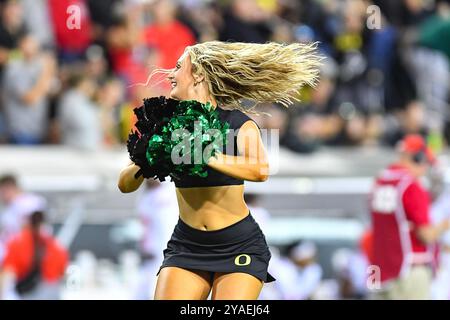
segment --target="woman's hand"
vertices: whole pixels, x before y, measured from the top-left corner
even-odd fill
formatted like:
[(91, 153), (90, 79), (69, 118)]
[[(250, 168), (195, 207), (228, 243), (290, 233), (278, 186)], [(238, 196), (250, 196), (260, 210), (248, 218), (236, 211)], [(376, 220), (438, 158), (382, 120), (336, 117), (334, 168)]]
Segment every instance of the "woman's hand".
[(137, 178), (135, 177), (136, 173), (140, 170), (140, 167), (138, 166), (133, 162), (131, 162), (128, 166), (121, 171), (119, 177), (118, 186), (119, 190), (123, 193), (128, 193), (133, 192), (139, 188), (142, 183), (144, 179), (142, 175)]
[(237, 145), (240, 155), (241, 156), (233, 156), (220, 153), (216, 153), (215, 157), (211, 157), (208, 161), (208, 166), (229, 176), (239, 179), (251, 181), (260, 182), (267, 180), (269, 173), (269, 166), (265, 149), (262, 142), (259, 129), (253, 121), (246, 121), (239, 130), (237, 138)]

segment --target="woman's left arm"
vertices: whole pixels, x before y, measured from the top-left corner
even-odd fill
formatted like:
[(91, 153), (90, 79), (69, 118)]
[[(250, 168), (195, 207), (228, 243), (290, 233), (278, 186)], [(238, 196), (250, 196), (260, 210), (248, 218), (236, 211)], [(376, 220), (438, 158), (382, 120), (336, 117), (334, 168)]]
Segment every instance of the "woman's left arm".
[(236, 156), (229, 155), (217, 152), (215, 157), (211, 157), (208, 161), (208, 166), (222, 173), (235, 178), (244, 180), (260, 182), (267, 180), (269, 173), (269, 166), (266, 152), (261, 138), (259, 129), (255, 123), (249, 120), (244, 123), (239, 130), (237, 138), (237, 145), (240, 155)]

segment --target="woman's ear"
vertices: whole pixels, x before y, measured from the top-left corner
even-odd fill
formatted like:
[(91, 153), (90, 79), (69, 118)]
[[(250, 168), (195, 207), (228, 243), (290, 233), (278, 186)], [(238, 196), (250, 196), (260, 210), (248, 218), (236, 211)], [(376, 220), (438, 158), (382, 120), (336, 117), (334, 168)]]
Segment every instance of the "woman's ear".
[(204, 82), (204, 78), (205, 78), (203, 74), (201, 73), (197, 74), (195, 74), (193, 75), (195, 83), (197, 83), (197, 84), (202, 82), (203, 80)]

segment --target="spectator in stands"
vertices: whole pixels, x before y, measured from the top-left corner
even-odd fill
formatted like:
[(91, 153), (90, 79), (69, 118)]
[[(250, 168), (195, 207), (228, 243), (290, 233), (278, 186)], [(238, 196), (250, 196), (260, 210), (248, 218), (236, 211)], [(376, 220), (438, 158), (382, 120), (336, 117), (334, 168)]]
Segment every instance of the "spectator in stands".
[[(0, 79), (2, 78), (4, 66), (10, 58), (16, 55), (18, 38), (26, 31), (23, 22), (23, 11), (20, 2), (11, 0), (0, 2)], [(0, 144), (8, 142), (7, 137), (7, 125), (1, 101), (0, 103)], [(0, 86), (0, 95), (3, 90), (2, 86)]]
[(393, 147), (407, 135), (410, 134), (417, 134), (427, 137), (427, 131), (425, 127), (425, 117), (423, 104), (417, 100), (413, 100), (406, 105), (403, 109), (398, 110), (394, 113), (394, 117), (387, 116), (385, 120), (385, 131), (383, 139), (384, 142)]
[(125, 89), (122, 81), (116, 78), (110, 78), (103, 83), (97, 92), (96, 101), (100, 109), (100, 120), (102, 131), (102, 144), (109, 147), (117, 145), (120, 143), (120, 134), (118, 125), (119, 121), (120, 111), (124, 101)]
[(419, 28), (419, 45), (436, 50), (441, 52), (448, 58), (450, 58), (450, 45), (448, 41), (442, 41), (443, 38), (447, 37), (450, 29), (450, 0), (437, 0), (436, 13), (425, 20), (423, 24)]
[(0, 76), (4, 65), (5, 65), (18, 46), (18, 41), (20, 37), (25, 31), (25, 27), (23, 19), (23, 9), (20, 1), (14, 0), (7, 0), (0, 4), (0, 72)]
[(0, 213), (0, 263), (4, 254), (4, 247), (7, 241), (21, 230), (24, 225), (33, 211), (41, 210), (45, 210), (47, 205), (44, 198), (35, 194), (25, 192), (21, 189), (15, 176), (8, 174), (0, 177), (0, 201), (3, 205), (3, 209)]
[(191, 30), (199, 43), (210, 41), (217, 40), (219, 31), (222, 21), (222, 14), (221, 5), (213, 1), (208, 2), (200, 1), (194, 1), (190, 2), (186, 2), (182, 3), (182, 6), (179, 11), (179, 19), (188, 26)]
[(19, 46), (21, 54), (20, 58), (10, 60), (5, 67), (2, 85), (3, 89), (3, 104), (5, 115), (5, 119), (9, 141), (16, 144), (39, 144), (45, 142), (48, 127), (49, 97), (55, 79), (56, 67), (56, 62), (51, 54), (42, 52), (36, 39), (29, 34), (23, 34), (19, 41)]
[(290, 120), (286, 134), (280, 142), (292, 150), (305, 153), (314, 151), (322, 144), (333, 144), (344, 127), (344, 120), (334, 109), (333, 93), (335, 88), (335, 79), (337, 75), (337, 66), (330, 57), (322, 67), (320, 81), (315, 89), (307, 88), (307, 93), (301, 104), (298, 108), (292, 109)]
[(7, 299), (11, 299), (16, 298), (24, 300), (55, 300), (60, 299), (61, 282), (64, 276), (66, 267), (68, 262), (68, 252), (58, 243), (54, 237), (50, 235), (44, 230), (43, 226), (45, 219), (45, 214), (40, 211), (35, 211), (29, 217), (29, 221), (25, 228), (7, 244), (6, 255), (1, 267), (0, 276), (0, 297)]
[(149, 67), (146, 60), (150, 50), (146, 48), (141, 24), (143, 8), (139, 10), (139, 4), (135, 4), (137, 8), (132, 4), (123, 12), (111, 21), (111, 25), (106, 29), (105, 41), (107, 50), (111, 64), (112, 69), (116, 75), (120, 77), (126, 84), (133, 85), (139, 82), (145, 82), (150, 72)]
[(100, 1), (96, 0), (87, 0), (87, 4), (89, 9), (90, 16), (92, 20), (93, 35), (95, 40), (97, 44), (103, 45), (106, 37), (106, 33), (109, 27), (111, 27), (124, 9), (124, 0), (104, 0)]
[(19, 2), (23, 5), (24, 23), (27, 29), (37, 40), (42, 48), (47, 49), (55, 49), (55, 41), (53, 32), (53, 28), (50, 17), (49, 2), (48, 0), (22, 0)]
[(115, 74), (124, 78), (126, 82), (131, 83), (127, 76), (129, 65), (133, 63), (132, 51), (136, 44), (136, 38), (134, 35), (134, 29), (131, 24), (133, 23), (125, 18), (121, 17), (112, 23), (112, 25), (107, 29), (105, 41), (107, 46), (107, 50), (112, 69)]
[(219, 39), (223, 41), (253, 42), (254, 43), (265, 43), (271, 38), (272, 30), (269, 24), (270, 18), (271, 16), (262, 9), (256, 0), (232, 0), (229, 11), (226, 10), (223, 21), (223, 25), (220, 31)]
[(107, 62), (104, 50), (101, 46), (97, 45), (91, 45), (86, 52), (86, 59), (85, 66), (87, 75), (97, 82), (97, 84), (107, 80), (108, 76), (108, 62)]
[(102, 130), (99, 106), (92, 101), (93, 97), (96, 91), (96, 83), (85, 74), (74, 73), (69, 82), (70, 89), (64, 94), (59, 102), (58, 111), (58, 117), (62, 139), (62, 143), (69, 146), (85, 150), (96, 150), (102, 146)]
[(174, 0), (157, 0), (153, 3), (151, 12), (153, 19), (152, 23), (145, 27), (144, 34), (145, 43), (148, 47), (156, 49), (159, 53), (160, 59), (158, 67), (167, 69), (172, 68), (176, 63), (179, 56), (183, 53), (186, 46), (192, 45), (196, 42), (193, 34), (189, 28), (176, 19), (177, 6)]
[(92, 25), (91, 20), (86, 2), (86, 0), (48, 0), (48, 7), (53, 28), (53, 32), (57, 47), (59, 60), (64, 63), (71, 63), (83, 59), (85, 50), (87, 49), (92, 42)]

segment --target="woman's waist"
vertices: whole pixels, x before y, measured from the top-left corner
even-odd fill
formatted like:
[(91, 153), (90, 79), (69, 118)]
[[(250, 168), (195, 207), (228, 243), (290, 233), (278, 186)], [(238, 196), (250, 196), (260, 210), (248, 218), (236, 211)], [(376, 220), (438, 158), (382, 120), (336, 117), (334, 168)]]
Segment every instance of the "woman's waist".
[(233, 206), (230, 208), (225, 208), (209, 203), (199, 208), (186, 207), (180, 206), (180, 219), (192, 228), (202, 231), (213, 231), (225, 228), (243, 219), (249, 214), (249, 210), (244, 202), (242, 206), (237, 207)]
[(182, 196), (186, 200), (190, 202), (195, 201), (205, 202), (206, 201), (211, 201), (219, 203), (221, 200), (225, 202), (229, 200), (235, 200), (243, 197), (244, 191), (244, 185), (225, 185), (221, 186), (213, 186), (191, 187), (176, 187), (177, 196)]
[(171, 241), (181, 241), (187, 245), (188, 243), (193, 244), (202, 244), (210, 246), (211, 245), (238, 243), (250, 238), (257, 240), (259, 235), (262, 235), (261, 230), (251, 214), (248, 211), (246, 215), (238, 220), (219, 229), (211, 230), (203, 230), (195, 228), (184, 221), (182, 217), (180, 217)]
[[(240, 219), (248, 214), (248, 209), (244, 201), (243, 193), (245, 189), (241, 186), (230, 186), (226, 187), (213, 187), (191, 188), (177, 188), (176, 191), (180, 215), (184, 218), (184, 221), (193, 226), (199, 226), (203, 230), (205, 225), (210, 229), (217, 229), (221, 227), (221, 220), (226, 222)], [(218, 224), (218, 226), (213, 226)]]

